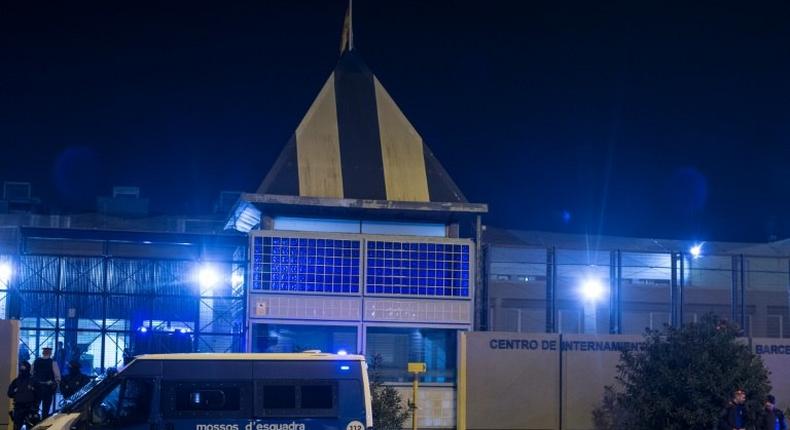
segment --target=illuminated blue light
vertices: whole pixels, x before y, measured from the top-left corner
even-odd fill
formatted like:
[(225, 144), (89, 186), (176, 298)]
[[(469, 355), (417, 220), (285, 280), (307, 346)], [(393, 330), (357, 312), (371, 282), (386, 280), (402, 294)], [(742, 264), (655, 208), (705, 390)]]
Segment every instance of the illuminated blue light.
[(211, 265), (205, 265), (201, 267), (197, 275), (200, 286), (204, 289), (208, 289), (212, 288), (220, 282), (220, 276), (217, 272)]
[(602, 282), (598, 279), (591, 278), (593, 279), (587, 279), (582, 283), (581, 290), (581, 294), (587, 301), (594, 302), (600, 299), (603, 295), (605, 290)]
[(340, 368), (341, 370), (346, 371), (350, 370), (350, 366), (346, 365), (342, 365)]
[(143, 326), (141, 327), (139, 327), (138, 330), (139, 332), (145, 334), (143, 333), (147, 333), (148, 330), (147, 327)]
[(694, 259), (699, 258), (702, 254), (702, 250), (704, 243), (698, 243), (691, 247), (689, 251), (691, 255)]
[(366, 284), (366, 292), (370, 294), (407, 295), (451, 297), (469, 297), (470, 249), (469, 245), (456, 244), (371, 241), (367, 245), (368, 262)]
[(338, 351), (337, 354), (338, 355), (344, 356), (348, 354), (346, 350), (342, 349)]
[(13, 274), (13, 269), (10, 263), (4, 262), (0, 264), (0, 284), (7, 284), (10, 280)]
[(257, 290), (311, 292), (322, 293), (359, 293), (361, 259), (360, 254), (361, 242), (357, 240), (349, 240), (277, 237), (256, 238), (253, 252), (252, 289)]

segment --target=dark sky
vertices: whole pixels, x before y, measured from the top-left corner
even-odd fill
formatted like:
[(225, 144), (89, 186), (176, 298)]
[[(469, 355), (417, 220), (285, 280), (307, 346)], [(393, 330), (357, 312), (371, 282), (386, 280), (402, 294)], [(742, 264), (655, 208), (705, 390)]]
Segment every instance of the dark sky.
[[(501, 227), (709, 240), (763, 240), (790, 235), (790, 2), (557, 2), (448, 2), (357, 0), (355, 7), (355, 46), (471, 201), (491, 204), (487, 223)], [(45, 2), (0, 0), (0, 180), (33, 181), (35, 193), (58, 211), (90, 209), (95, 195), (109, 193), (113, 185), (139, 185), (158, 213), (207, 212), (221, 189), (254, 191), (333, 68), (337, 55), (345, 1), (217, 2)]]

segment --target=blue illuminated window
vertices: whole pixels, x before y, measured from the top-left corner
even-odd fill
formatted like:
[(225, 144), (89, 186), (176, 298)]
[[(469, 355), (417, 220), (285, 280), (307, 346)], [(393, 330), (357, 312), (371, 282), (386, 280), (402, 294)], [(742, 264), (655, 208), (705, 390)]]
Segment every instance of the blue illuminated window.
[(255, 237), (253, 244), (253, 275), (252, 286), (254, 290), (335, 293), (358, 293), (360, 282), (360, 241), (322, 238), (281, 237)]
[(384, 294), (453, 297), (470, 297), (470, 246), (463, 244), (422, 243), (382, 241), (368, 241), (367, 246), (366, 292), (370, 294)]

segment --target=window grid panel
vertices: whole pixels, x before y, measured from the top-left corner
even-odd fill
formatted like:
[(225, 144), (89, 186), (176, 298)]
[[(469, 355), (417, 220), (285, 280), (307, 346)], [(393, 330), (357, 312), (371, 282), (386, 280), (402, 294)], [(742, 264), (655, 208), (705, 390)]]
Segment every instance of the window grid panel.
[(439, 297), (470, 297), (471, 264), (470, 244), (369, 240), (367, 246), (366, 293), (371, 294), (428, 296)]
[(281, 235), (273, 236), (255, 237), (253, 243), (253, 290), (289, 292), (333, 293), (359, 294), (360, 290), (361, 262), (361, 241), (348, 239), (301, 237)]

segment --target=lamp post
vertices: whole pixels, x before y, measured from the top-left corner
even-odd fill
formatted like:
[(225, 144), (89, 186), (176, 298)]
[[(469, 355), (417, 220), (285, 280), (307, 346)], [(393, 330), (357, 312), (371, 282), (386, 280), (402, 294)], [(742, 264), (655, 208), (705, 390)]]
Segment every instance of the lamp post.
[(417, 403), (418, 393), (419, 375), (426, 372), (426, 364), (423, 362), (409, 362), (407, 368), (409, 373), (413, 373), (413, 394), (411, 411), (412, 413), (412, 430), (417, 430)]

